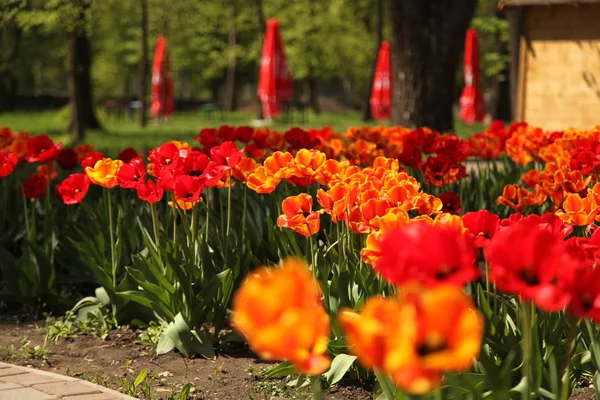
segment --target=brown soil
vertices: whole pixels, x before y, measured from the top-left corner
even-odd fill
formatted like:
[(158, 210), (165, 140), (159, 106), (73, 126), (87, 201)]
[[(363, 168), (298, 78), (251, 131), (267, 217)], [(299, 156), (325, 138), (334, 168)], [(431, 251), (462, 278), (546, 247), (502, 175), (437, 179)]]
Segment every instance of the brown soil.
[[(44, 346), (45, 333), (39, 328), (44, 326), (44, 321), (33, 323), (21, 323), (10, 321), (0, 321), (0, 361), (26, 366), (30, 366), (57, 373), (74, 376), (124, 392), (123, 378), (132, 383), (142, 370), (147, 370), (152, 381), (152, 395), (139, 392), (135, 395), (144, 399), (166, 399), (173, 393), (177, 394), (186, 382), (192, 383), (195, 389), (189, 398), (219, 400), (260, 399), (306, 399), (310, 397), (306, 389), (293, 389), (288, 387), (285, 380), (265, 380), (260, 370), (274, 365), (257, 359), (243, 344), (230, 344), (220, 350), (216, 360), (208, 360), (199, 358), (187, 359), (178, 354), (173, 353), (157, 357), (152, 346), (140, 343), (138, 334), (127, 327), (111, 331), (105, 341), (97, 337), (79, 336), (71, 340), (60, 339), (56, 344), (47, 343), (47, 351), (35, 350), (35, 346)], [(360, 387), (339, 385), (326, 390), (325, 399), (330, 400), (366, 400), (371, 398), (370, 392)], [(28, 339), (31, 344), (23, 345), (23, 339)]]
[[(287, 381), (282, 379), (266, 380), (259, 371), (274, 365), (260, 360), (244, 345), (232, 343), (220, 349), (216, 361), (199, 358), (187, 359), (175, 353), (156, 357), (153, 346), (142, 344), (136, 332), (126, 327), (111, 331), (106, 340), (90, 336), (79, 336), (73, 339), (61, 339), (56, 343), (47, 343), (46, 351), (36, 350), (36, 346), (43, 348), (45, 339), (44, 322), (26, 323), (0, 320), (0, 361), (26, 366), (30, 366), (61, 374), (79, 377), (100, 385), (124, 392), (123, 378), (132, 383), (142, 370), (148, 370), (153, 392), (149, 395), (140, 389), (135, 396), (144, 399), (167, 399), (170, 395), (179, 393), (185, 383), (190, 382), (195, 388), (189, 399), (224, 400), (255, 399), (275, 400), (286, 399), (310, 399), (307, 389), (295, 389), (287, 386)], [(337, 385), (325, 391), (325, 400), (366, 400), (372, 398), (370, 391), (360, 386), (346, 385)], [(570, 400), (595, 400), (595, 391), (591, 388), (580, 388), (575, 390)], [(30, 340), (29, 344), (23, 344), (23, 340)]]

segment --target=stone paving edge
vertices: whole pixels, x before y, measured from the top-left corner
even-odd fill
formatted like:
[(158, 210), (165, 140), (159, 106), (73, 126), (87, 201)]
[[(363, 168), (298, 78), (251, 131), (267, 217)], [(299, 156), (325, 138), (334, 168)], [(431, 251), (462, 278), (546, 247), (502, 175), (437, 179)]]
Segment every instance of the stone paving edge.
[[(24, 367), (1, 362), (0, 363), (0, 371), (8, 369), (15, 369), (23, 372), (20, 374), (10, 374), (12, 383), (19, 385), (19, 381), (14, 378), (22, 375), (25, 377), (31, 377), (31, 374), (34, 374), (51, 378), (58, 383), (63, 382), (72, 384), (75, 386), (84, 385), (90, 387), (90, 394), (104, 394), (120, 400), (137, 400), (136, 398), (125, 395), (119, 392), (102, 386), (96, 385), (90, 382), (80, 379), (59, 374), (41, 370), (30, 367)], [(23, 384), (22, 386), (12, 388), (0, 389), (0, 393), (4, 392), (6, 393), (12, 390), (17, 390), (21, 388), (27, 388), (36, 390), (45, 393), (41, 390), (36, 388), (29, 385)], [(70, 396), (68, 394), (61, 397), (52, 397), (55, 398), (68, 400)], [(84, 399), (85, 393), (78, 398)], [(54, 395), (46, 394), (51, 397)], [(2, 380), (2, 376), (0, 376), (0, 381)]]

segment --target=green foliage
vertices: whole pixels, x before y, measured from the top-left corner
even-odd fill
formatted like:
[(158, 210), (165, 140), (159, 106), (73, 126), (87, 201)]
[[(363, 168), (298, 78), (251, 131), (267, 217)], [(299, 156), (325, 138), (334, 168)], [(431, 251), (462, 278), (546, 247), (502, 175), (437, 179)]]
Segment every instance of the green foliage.
[(481, 0), (476, 14), (471, 23), (472, 27), (478, 30), (479, 36), (482, 71), (485, 81), (502, 73), (510, 61), (509, 52), (510, 45), (509, 26), (508, 20), (497, 14), (497, 9), (499, 5), (499, 0)]
[(107, 309), (101, 306), (96, 306), (92, 311), (88, 311), (85, 315), (79, 315), (72, 311), (68, 311), (64, 316), (58, 318), (49, 316), (47, 317), (44, 329), (46, 332), (46, 339), (55, 343), (60, 339), (70, 339), (81, 335), (96, 336), (106, 340), (111, 329), (116, 328)]

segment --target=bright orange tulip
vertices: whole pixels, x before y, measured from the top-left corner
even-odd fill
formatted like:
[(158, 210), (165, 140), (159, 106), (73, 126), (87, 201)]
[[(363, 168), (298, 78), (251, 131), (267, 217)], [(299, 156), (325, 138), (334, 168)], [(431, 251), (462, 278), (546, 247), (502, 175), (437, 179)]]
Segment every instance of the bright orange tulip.
[(318, 212), (313, 212), (312, 209), (313, 200), (311, 196), (305, 193), (295, 196), (291, 196), (285, 199), (282, 204), (282, 208), (283, 214), (278, 217), (277, 222), (277, 226), (291, 228), (302, 235), (307, 237), (318, 233), (320, 228), (320, 216)]
[(521, 213), (528, 207), (532, 205), (542, 205), (547, 196), (543, 193), (532, 193), (517, 185), (506, 185), (503, 190), (503, 195), (497, 199), (497, 203), (510, 207)]
[(349, 189), (344, 184), (340, 183), (333, 186), (327, 192), (320, 188), (317, 192), (317, 199), (319, 203), (323, 208), (326, 213), (330, 214), (334, 223), (340, 220), (345, 220), (348, 207), (348, 203)]
[(298, 371), (310, 375), (319, 375), (330, 367), (330, 359), (324, 354), (327, 348), (330, 329), (329, 317), (322, 306), (320, 290), (317, 283), (303, 260), (290, 258), (283, 261), (283, 268), (261, 268), (252, 272), (241, 286), (234, 299), (232, 325), (245, 335), (250, 346), (261, 357), (267, 360), (287, 360), (293, 363)]
[(564, 221), (576, 226), (585, 226), (591, 224), (597, 216), (600, 211), (600, 208), (596, 202), (592, 191), (591, 190), (587, 197), (581, 198), (579, 194), (568, 194), (563, 204), (563, 210), (556, 211), (556, 215)]
[(479, 354), (483, 332), (483, 318), (475, 308), (470, 298), (463, 293), (461, 289), (451, 285), (443, 285), (432, 289), (424, 289), (408, 286), (398, 298), (370, 298), (359, 315), (349, 310), (342, 311), (339, 317), (340, 324), (346, 335), (350, 350), (365, 367), (377, 369), (389, 375), (396, 385), (409, 393), (418, 394), (426, 393), (440, 385), (444, 371), (461, 371), (469, 368)]
[(254, 172), (249, 175), (246, 183), (249, 188), (257, 193), (264, 194), (272, 193), (276, 188), (281, 181), (281, 179), (275, 178), (272, 176), (267, 174), (263, 166), (259, 166)]
[(291, 153), (277, 151), (270, 156), (265, 160), (263, 164), (266, 176), (271, 176), (278, 179), (286, 179), (292, 176), (295, 170), (294, 158)]
[(85, 171), (90, 179), (92, 183), (110, 189), (117, 185), (117, 178), (116, 176), (118, 171), (123, 164), (123, 161), (119, 160), (113, 160), (108, 158), (97, 161), (93, 168), (88, 166)]
[(325, 153), (318, 151), (314, 150), (300, 149), (296, 154), (294, 161), (295, 161), (296, 169), (295, 174), (297, 177), (314, 176), (324, 163), (326, 159)]
[(251, 174), (255, 172), (258, 167), (256, 161), (252, 158), (242, 158), (240, 162), (235, 165), (232, 169), (233, 175), (236, 179), (242, 182), (246, 182)]

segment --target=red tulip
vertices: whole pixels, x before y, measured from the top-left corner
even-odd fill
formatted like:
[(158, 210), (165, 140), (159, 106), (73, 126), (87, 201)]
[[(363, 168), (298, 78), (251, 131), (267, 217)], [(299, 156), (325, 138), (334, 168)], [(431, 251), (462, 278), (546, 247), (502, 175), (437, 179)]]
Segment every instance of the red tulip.
[(138, 157), (133, 159), (128, 163), (122, 165), (119, 169), (117, 173), (117, 181), (120, 187), (125, 188), (131, 189), (136, 187), (139, 182), (143, 182), (146, 177), (146, 170), (143, 162), (141, 158)]
[(217, 164), (226, 166), (230, 168), (235, 166), (240, 162), (243, 156), (243, 150), (241, 151), (239, 150), (234, 142), (228, 141), (230, 142), (225, 142), (218, 146), (212, 148), (210, 152), (212, 158)]
[(473, 238), (476, 247), (483, 248), (496, 233), (499, 227), (500, 217), (486, 210), (479, 210), (481, 211), (467, 213), (462, 217), (464, 225), (468, 230), (469, 236)]
[(93, 152), (85, 157), (82, 161), (81, 164), (82, 168), (84, 172), (87, 167), (93, 168), (97, 162), (104, 159), (105, 157), (102, 153), (98, 152)]
[(183, 200), (189, 202), (200, 201), (204, 186), (201, 178), (195, 177), (185, 176), (181, 176), (177, 181), (175, 185), (175, 192), (174, 192), (176, 200)]
[(77, 152), (73, 149), (69, 148), (65, 148), (60, 150), (56, 159), (57, 163), (62, 169), (67, 170), (75, 168), (78, 165), (79, 159)]
[(45, 177), (38, 174), (32, 174), (27, 181), (23, 182), (23, 192), (26, 197), (32, 199), (36, 199), (41, 197), (45, 194), (48, 187), (48, 181)]
[(118, 154), (118, 159), (122, 160), (126, 164), (132, 161), (132, 160), (142, 156), (134, 148), (130, 147), (129, 147), (120, 152), (119, 156)]
[(90, 180), (86, 173), (79, 173), (75, 174), (72, 174), (64, 180), (61, 184), (57, 185), (57, 191), (58, 195), (64, 204), (68, 205), (72, 205), (80, 203), (84, 199), (88, 192), (90, 184)]
[(53, 161), (57, 157), (62, 145), (61, 143), (55, 144), (47, 135), (43, 134), (30, 138), (27, 143), (27, 148), (28, 154), (26, 158), (28, 162), (46, 162)]
[(472, 243), (458, 229), (448, 226), (434, 226), (425, 222), (413, 222), (390, 231), (384, 235), (381, 245), (381, 257), (374, 263), (374, 269), (392, 284), (399, 285), (412, 281), (417, 281), (426, 286), (435, 286), (441, 283), (449, 283), (461, 286), (479, 277), (479, 269), (475, 266), (476, 253)]
[(460, 197), (453, 191), (449, 191), (441, 194), (437, 197), (442, 201), (443, 206), (442, 211), (443, 212), (454, 214), (461, 214), (462, 210)]
[(5, 177), (11, 174), (14, 170), (18, 162), (18, 157), (12, 153), (8, 153), (0, 149), (0, 178)]
[(159, 201), (163, 198), (164, 190), (159, 181), (155, 182), (151, 180), (144, 182), (139, 182), (136, 187), (136, 190), (139, 198), (144, 201), (151, 204)]
[(545, 229), (534, 219), (524, 219), (511, 226), (498, 232), (493, 238), (485, 250), (486, 257), (491, 266), (490, 279), (497, 285), (498, 289), (504, 292), (518, 295), (524, 300), (530, 300), (535, 302), (539, 308), (549, 311), (559, 310), (567, 305), (572, 295), (568, 290), (581, 263), (570, 255), (564, 242), (555, 235), (551, 230)]

